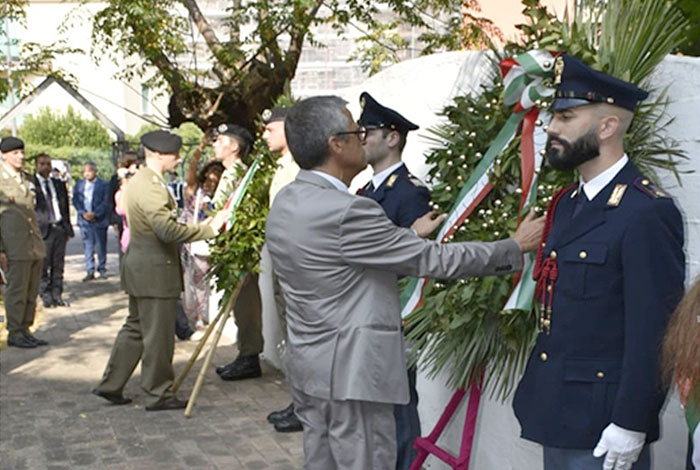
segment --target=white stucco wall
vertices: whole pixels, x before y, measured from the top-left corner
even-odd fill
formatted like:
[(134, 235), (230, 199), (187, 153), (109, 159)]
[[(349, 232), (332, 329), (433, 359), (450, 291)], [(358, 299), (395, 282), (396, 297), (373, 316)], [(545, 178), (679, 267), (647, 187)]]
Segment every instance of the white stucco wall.
[[(414, 175), (424, 178), (428, 170), (423, 157), (431, 145), (425, 138), (426, 130), (441, 121), (436, 114), (457, 94), (477, 90), (484, 71), (482, 54), (474, 52), (454, 52), (425, 57), (401, 63), (371, 78), (360, 86), (336, 92), (350, 102), (349, 107), (355, 117), (359, 117), (360, 109), (358, 101), (361, 91), (368, 91), (383, 104), (396, 109), (409, 119), (421, 126), (421, 130), (410, 136), (404, 154), (404, 159)], [(656, 76), (660, 88), (669, 85), (668, 94), (672, 101), (668, 113), (676, 118), (669, 129), (671, 135), (677, 139), (690, 157), (681, 168), (696, 173), (683, 175), (683, 187), (678, 186), (672, 175), (663, 175), (664, 187), (675, 197), (685, 216), (689, 279), (694, 278), (700, 270), (700, 157), (700, 123), (697, 112), (700, 107), (700, 58), (668, 57), (663, 63)], [(519, 426), (512, 412), (510, 402), (502, 403), (489, 399), (487, 393), (482, 402), (470, 468), (478, 470), (540, 470), (542, 466), (539, 446), (519, 438)], [(667, 401), (662, 417), (662, 439), (652, 447), (655, 470), (684, 470), (687, 431), (676, 395)], [(431, 430), (452, 394), (439, 378), (431, 380), (421, 373), (418, 380), (420, 410), (424, 436)], [(464, 405), (440, 442), (457, 454), (459, 448), (465, 410)], [(371, 174), (367, 169), (354, 180), (352, 187), (357, 188), (366, 182)], [(432, 470), (449, 468), (430, 456), (425, 467)], [(266, 347), (266, 356), (276, 355), (272, 344)]]

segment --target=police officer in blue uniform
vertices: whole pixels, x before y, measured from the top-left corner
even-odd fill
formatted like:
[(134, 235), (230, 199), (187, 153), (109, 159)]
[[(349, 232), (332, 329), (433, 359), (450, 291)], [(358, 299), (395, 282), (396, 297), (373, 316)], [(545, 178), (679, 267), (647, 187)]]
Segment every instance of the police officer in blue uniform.
[(552, 119), (548, 127), (547, 160), (557, 170), (578, 170), (579, 183), (558, 193), (550, 204), (543, 242), (537, 257), (535, 271), (540, 332), (513, 401), (514, 410), (522, 428), (522, 437), (544, 445), (544, 470), (646, 470), (650, 468), (649, 444), (659, 438), (659, 414), (666, 393), (659, 381), (659, 350), (667, 319), (683, 292), (685, 272), (683, 221), (672, 199), (638, 170), (623, 150), (623, 140), (638, 102), (649, 94), (636, 86), (594, 70), (573, 57), (562, 54), (555, 61), (556, 91)]
[[(418, 126), (409, 121), (392, 109), (382, 106), (365, 91), (359, 99), (363, 110), (358, 123), (368, 130), (367, 137), (363, 145), (367, 161), (372, 166), (374, 173), (372, 180), (357, 193), (375, 200), (382, 206), (388, 217), (394, 224), (403, 227), (410, 227), (416, 219), (430, 211), (430, 192), (421, 181), (411, 175), (401, 159), (401, 155), (406, 143), (406, 138), (409, 131), (416, 130)], [(397, 470), (408, 470), (416, 455), (416, 451), (413, 447), (414, 440), (421, 435), (420, 423), (417, 409), (418, 399), (416, 388), (416, 368), (408, 369), (410, 400), (407, 405), (395, 405), (394, 412), (396, 423), (397, 445)]]

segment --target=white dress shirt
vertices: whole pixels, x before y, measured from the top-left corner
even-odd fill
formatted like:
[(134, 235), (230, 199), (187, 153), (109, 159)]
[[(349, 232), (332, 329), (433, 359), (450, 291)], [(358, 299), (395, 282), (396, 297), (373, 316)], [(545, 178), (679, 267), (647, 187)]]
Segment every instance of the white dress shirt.
[(325, 179), (331, 183), (339, 190), (345, 192), (349, 191), (348, 187), (339, 179), (327, 173), (320, 171), (315, 170), (311, 170), (311, 172), (320, 176)]
[(405, 163), (399, 162), (395, 164), (378, 173), (373, 176), (371, 181), (374, 189), (376, 190), (395, 170), (401, 167)]
[(91, 181), (86, 179), (83, 192), (85, 205), (85, 210), (88, 212), (92, 212), (92, 201), (94, 192), (95, 182), (97, 180)]
[(622, 154), (624, 155), (615, 163), (607, 169), (586, 183), (581, 176), (579, 180), (579, 188), (582, 188), (588, 201), (593, 200), (598, 193), (613, 180), (615, 176), (619, 173), (629, 160), (626, 154)]
[[(37, 179), (39, 182), (46, 201), (51, 201), (55, 220), (48, 221), (51, 223), (55, 223), (62, 220), (62, 218), (58, 201), (58, 196), (54, 185), (50, 177), (49, 178), (45, 178), (37, 173)], [(48, 187), (50, 194), (46, 192), (47, 187)]]

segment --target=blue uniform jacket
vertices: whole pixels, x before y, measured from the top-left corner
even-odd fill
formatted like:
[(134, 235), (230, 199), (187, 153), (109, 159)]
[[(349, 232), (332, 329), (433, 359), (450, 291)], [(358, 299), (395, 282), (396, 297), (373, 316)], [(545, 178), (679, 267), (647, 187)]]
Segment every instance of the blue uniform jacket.
[[(660, 345), (669, 316), (683, 294), (685, 271), (683, 224), (681, 216), (672, 199), (656, 188), (629, 162), (600, 193), (572, 218), (574, 187), (564, 194), (557, 205), (551, 231), (546, 240), (544, 256), (556, 257), (558, 273), (554, 286), (550, 333), (540, 333), (514, 398), (513, 406), (522, 429), (522, 437), (550, 447), (594, 449), (604, 428), (611, 422), (627, 429), (647, 433), (647, 443), (659, 438), (659, 414), (666, 392), (659, 383)], [(615, 186), (625, 184), (626, 189), (617, 206), (610, 200)]]
[(92, 211), (95, 215), (95, 220), (91, 223), (85, 220), (81, 215), (86, 212), (84, 193), (85, 180), (81, 179), (75, 185), (73, 191), (73, 204), (78, 213), (77, 221), (79, 226), (86, 228), (92, 226), (99, 228), (104, 228), (110, 225), (110, 212), (111, 206), (109, 200), (109, 183), (97, 177), (95, 183), (92, 199)]
[(416, 219), (430, 211), (430, 191), (409, 173), (406, 165), (402, 165), (390, 174), (378, 188), (372, 190), (371, 182), (357, 192), (358, 194), (373, 199), (381, 205), (389, 219), (396, 225), (402, 227), (410, 227)]

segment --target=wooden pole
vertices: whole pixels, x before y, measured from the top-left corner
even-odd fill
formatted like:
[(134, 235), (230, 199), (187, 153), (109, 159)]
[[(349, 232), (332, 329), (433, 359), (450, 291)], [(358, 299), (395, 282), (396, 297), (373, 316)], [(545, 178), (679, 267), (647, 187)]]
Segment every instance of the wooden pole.
[(176, 379), (172, 387), (173, 395), (177, 392), (179, 388), (195, 363), (199, 355), (203, 349), (211, 333), (222, 316), (224, 316), (231, 308), (233, 296), (231, 297), (224, 306), (220, 309), (215, 318), (208, 326), (204, 334), (200, 339), (196, 348), (187, 363), (184, 369)]
[(215, 321), (211, 323), (200, 342), (197, 348), (188, 362), (186, 369), (178, 378), (176, 383), (173, 388), (175, 390), (175, 385), (179, 388), (187, 374), (195, 362), (197, 357), (203, 348), (205, 343), (216, 326), (218, 319), (218, 327), (215, 334), (213, 342), (210, 347), (205, 358), (202, 368), (198, 375), (191, 393), (184, 413), (186, 417), (190, 417), (195, 404), (203, 385), (208, 370), (213, 358), (215, 351), (217, 345), (223, 332), (226, 322), (233, 312), (233, 306), (244, 284), (249, 281), (250, 276), (247, 274), (237, 284), (228, 301), (225, 305), (219, 312)]

